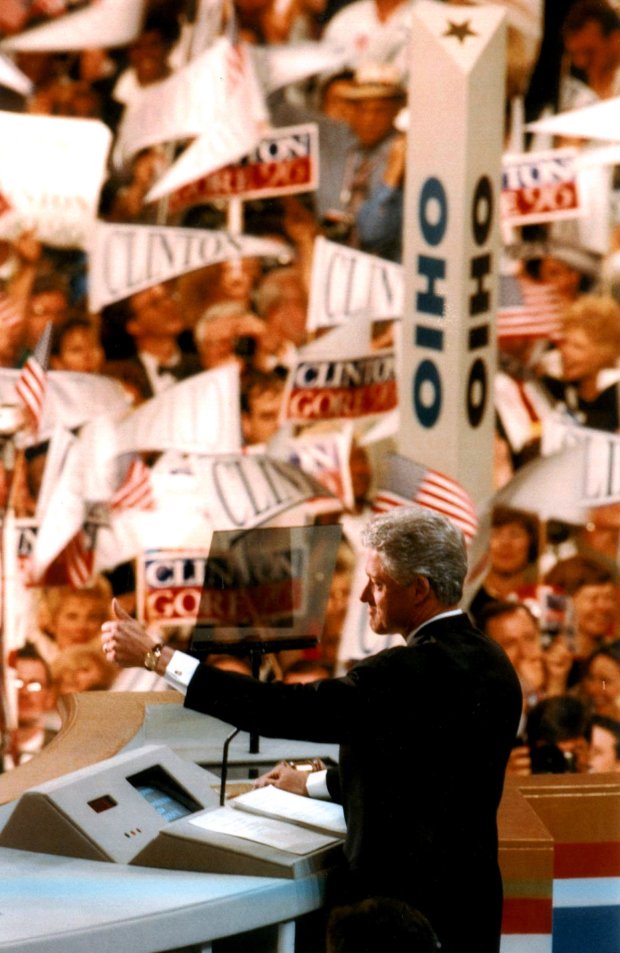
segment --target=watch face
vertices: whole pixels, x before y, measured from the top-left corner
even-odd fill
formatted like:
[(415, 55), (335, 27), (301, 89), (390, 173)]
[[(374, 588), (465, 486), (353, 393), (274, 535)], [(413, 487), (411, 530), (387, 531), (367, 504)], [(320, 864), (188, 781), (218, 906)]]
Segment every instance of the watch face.
[(153, 649), (146, 652), (144, 659), (144, 664), (145, 668), (149, 671), (154, 671), (156, 667), (159, 656), (161, 653), (161, 646), (157, 646)]

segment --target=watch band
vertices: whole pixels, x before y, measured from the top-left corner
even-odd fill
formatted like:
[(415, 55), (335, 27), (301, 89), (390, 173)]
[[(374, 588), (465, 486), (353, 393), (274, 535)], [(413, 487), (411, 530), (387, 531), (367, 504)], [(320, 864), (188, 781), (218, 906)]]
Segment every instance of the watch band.
[(149, 671), (154, 672), (162, 652), (163, 646), (161, 643), (155, 645), (145, 654), (143, 663), (145, 668)]

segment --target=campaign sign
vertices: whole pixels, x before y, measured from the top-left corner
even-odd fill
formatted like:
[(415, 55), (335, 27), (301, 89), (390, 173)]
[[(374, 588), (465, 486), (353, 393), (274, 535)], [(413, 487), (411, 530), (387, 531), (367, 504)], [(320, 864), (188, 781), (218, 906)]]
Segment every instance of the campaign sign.
[(581, 426), (559, 415), (550, 415), (545, 420), (543, 430), (542, 451), (545, 456), (580, 445), (583, 450), (580, 479), (581, 483), (579, 496), (575, 503), (582, 507), (596, 507), (608, 505), (620, 501), (620, 435)]
[(319, 357), (301, 358), (291, 371), (283, 404), (283, 419), (300, 423), (341, 418), (350, 419), (363, 417), (386, 412), (396, 408), (398, 401), (394, 351), (385, 350), (357, 357), (337, 358)]
[(207, 554), (205, 550), (148, 550), (142, 559), (143, 599), (142, 606), (143, 620), (150, 625), (185, 624), (227, 628), (234, 627), (242, 629), (267, 625), (274, 627), (291, 627), (293, 616), (301, 610), (303, 597), (302, 577), (306, 564), (303, 551), (285, 547), (281, 551), (265, 550), (262, 554), (254, 553), (251, 562), (240, 558), (236, 549)]
[(364, 318), (389, 319), (401, 316), (403, 311), (404, 287), (402, 265), (345, 246), (319, 236), (314, 245), (307, 325), (309, 330), (333, 327)]
[(620, 437), (615, 434), (591, 430), (587, 438), (584, 466), (582, 495), (580, 501), (582, 505), (595, 507), (620, 502)]
[(100, 189), (105, 177), (107, 156), (112, 136), (110, 130), (101, 121), (0, 112), (0, 139), (5, 147), (0, 154), (0, 190), (2, 211), (0, 215), (0, 238), (11, 240), (25, 230), (34, 229), (40, 240), (53, 246), (85, 248), (96, 215)]
[(316, 189), (318, 181), (318, 128), (315, 123), (275, 129), (258, 143), (255, 149), (237, 164), (225, 166), (186, 185), (171, 194), (169, 201), (169, 212), (175, 212), (194, 205), (237, 196), (246, 200), (311, 191)]
[(147, 624), (194, 624), (198, 615), (207, 552), (203, 550), (180, 549), (178, 550), (147, 550), (138, 562), (138, 573), (140, 580), (141, 603), (139, 607), (140, 618)]
[(89, 302), (92, 310), (97, 311), (111, 302), (123, 299), (139, 291), (191, 271), (200, 269), (222, 261), (249, 256), (286, 256), (289, 248), (283, 242), (242, 235), (235, 236), (219, 230), (98, 222), (92, 232), (89, 250)]
[(578, 179), (575, 161), (578, 152), (574, 147), (540, 152), (504, 156), (502, 162), (502, 188), (500, 200), (500, 213), (502, 221), (513, 226), (577, 217), (582, 213)]

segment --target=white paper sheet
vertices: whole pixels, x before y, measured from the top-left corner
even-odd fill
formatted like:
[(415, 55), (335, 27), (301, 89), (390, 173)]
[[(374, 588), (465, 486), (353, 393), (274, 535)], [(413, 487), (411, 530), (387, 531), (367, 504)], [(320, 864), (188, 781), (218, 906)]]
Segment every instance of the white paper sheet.
[(296, 854), (306, 854), (326, 847), (340, 839), (326, 835), (296, 825), (261, 817), (226, 806), (199, 815), (189, 820), (190, 823), (204, 830), (225, 834), (260, 843)]
[(269, 785), (241, 795), (232, 801), (231, 805), (235, 808), (264, 816), (291, 822), (325, 833), (343, 837), (346, 833), (346, 824), (342, 806), (332, 802), (301, 796)]

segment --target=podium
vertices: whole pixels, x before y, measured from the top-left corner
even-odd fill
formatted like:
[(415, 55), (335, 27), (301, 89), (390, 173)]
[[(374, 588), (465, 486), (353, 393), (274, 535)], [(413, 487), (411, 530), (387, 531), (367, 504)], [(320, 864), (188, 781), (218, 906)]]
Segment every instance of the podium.
[[(169, 869), (296, 879), (318, 873), (342, 861), (341, 838), (306, 832), (307, 850), (289, 850), (261, 840), (262, 819), (245, 814), (243, 837), (206, 828), (211, 811), (224, 811), (229, 817), (242, 816), (229, 807), (219, 807), (219, 780), (216, 775), (178, 756), (171, 748), (161, 745), (147, 745), (71, 773), (24, 792), (0, 835), (0, 847), (86, 859)], [(268, 821), (272, 829), (281, 830), (284, 845), (288, 826), (286, 821)]]
[[(248, 876), (137, 866), (137, 851), (132, 864), (102, 863), (0, 846), (0, 875), (12, 891), (3, 919), (0, 952), (79, 953), (92, 949), (131, 948), (132, 953), (149, 953), (212, 940), (271, 924), (289, 925), (296, 917), (317, 909), (323, 903), (324, 877), (320, 872), (298, 877)], [(508, 776), (499, 813), (499, 857), (504, 885), (502, 953), (618, 953), (617, 937), (620, 933), (620, 775), (543, 775), (526, 778)], [(7, 825), (24, 793), (66, 775), (151, 744), (169, 746), (181, 758), (214, 774), (230, 727), (208, 717), (187, 712), (176, 693), (91, 693), (67, 698), (61, 734), (35, 759), (0, 777), (0, 826)], [(260, 772), (280, 758), (336, 757), (335, 747), (264, 738), (261, 755), (248, 755), (248, 736), (239, 736), (231, 748), (230, 767), (251, 761)], [(154, 844), (185, 827), (188, 816), (158, 823)], [(75, 903), (74, 883), (79, 881), (84, 903)]]
[(124, 753), (30, 789), (21, 796), (8, 822), (0, 832), (0, 846), (85, 859), (129, 863), (153, 840), (166, 825), (177, 818), (217, 804), (216, 778), (192, 763), (185, 761), (165, 746), (149, 745), (134, 751)]

